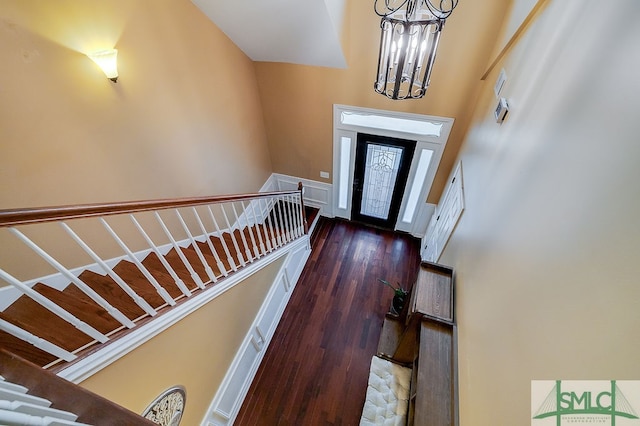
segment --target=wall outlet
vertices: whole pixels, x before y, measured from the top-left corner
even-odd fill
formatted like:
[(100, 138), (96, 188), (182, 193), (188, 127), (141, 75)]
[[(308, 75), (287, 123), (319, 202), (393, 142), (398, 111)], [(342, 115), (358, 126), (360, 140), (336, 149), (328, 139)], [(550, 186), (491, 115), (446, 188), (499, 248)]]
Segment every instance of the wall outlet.
[(321, 171), (320, 173), (320, 177), (323, 178), (324, 178), (328, 179), (330, 176), (329, 172)]

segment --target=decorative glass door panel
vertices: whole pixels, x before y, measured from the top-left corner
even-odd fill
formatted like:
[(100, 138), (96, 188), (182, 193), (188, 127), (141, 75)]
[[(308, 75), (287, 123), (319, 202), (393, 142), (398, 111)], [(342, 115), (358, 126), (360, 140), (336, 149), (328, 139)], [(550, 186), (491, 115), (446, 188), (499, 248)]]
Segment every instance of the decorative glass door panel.
[(354, 175), (354, 187), (352, 205), (352, 220), (366, 223), (390, 229), (394, 229), (403, 195), (416, 142), (407, 140), (374, 135), (358, 134)]
[(373, 144), (367, 144), (364, 182), (363, 183), (363, 191), (360, 214), (361, 214), (385, 220), (388, 219), (391, 202), (394, 189), (403, 152), (402, 148)]

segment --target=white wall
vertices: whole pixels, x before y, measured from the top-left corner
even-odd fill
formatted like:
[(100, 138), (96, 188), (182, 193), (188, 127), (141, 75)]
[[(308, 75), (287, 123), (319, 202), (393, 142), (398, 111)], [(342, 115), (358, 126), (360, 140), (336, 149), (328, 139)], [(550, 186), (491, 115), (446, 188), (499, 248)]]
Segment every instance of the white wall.
[[(441, 261), (456, 268), (456, 312), (459, 329), (460, 420), (462, 426), (531, 425), (530, 386), (531, 379), (640, 379), (640, 343), (636, 342), (640, 326), (640, 156), (640, 48), (640, 1), (620, 0), (605, 3), (595, 0), (554, 0), (487, 82), (460, 156), (463, 164), (466, 209)], [(501, 67), (505, 68), (509, 78), (503, 91), (512, 107), (503, 126), (495, 123), (492, 112), (496, 102), (492, 86)]]
[(506, 23), (505, 30), (500, 47), (503, 47), (507, 43), (517, 30), (522, 23), (538, 2), (540, 0), (511, 0), (512, 5), (509, 17)]

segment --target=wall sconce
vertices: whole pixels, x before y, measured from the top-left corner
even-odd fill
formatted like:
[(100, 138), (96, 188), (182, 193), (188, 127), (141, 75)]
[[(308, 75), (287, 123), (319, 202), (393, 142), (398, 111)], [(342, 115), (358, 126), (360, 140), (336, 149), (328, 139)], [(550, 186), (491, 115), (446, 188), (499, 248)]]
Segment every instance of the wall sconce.
[(457, 5), (458, 0), (441, 0), (434, 3), (430, 0), (374, 0), (374, 11), (381, 19), (381, 37), (377, 75), (374, 87), (376, 92), (395, 100), (400, 99), (422, 98), (426, 93), (438, 45), (439, 38), (445, 22)]
[(86, 55), (93, 60), (102, 70), (109, 79), (114, 82), (117, 82), (118, 77), (117, 64), (117, 49), (112, 49), (110, 50), (105, 50)]

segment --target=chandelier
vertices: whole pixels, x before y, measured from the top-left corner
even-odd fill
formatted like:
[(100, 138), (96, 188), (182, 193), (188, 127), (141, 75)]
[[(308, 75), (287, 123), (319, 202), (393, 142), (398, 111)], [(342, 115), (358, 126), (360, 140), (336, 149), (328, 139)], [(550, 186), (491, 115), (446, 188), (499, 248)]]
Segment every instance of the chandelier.
[(377, 75), (374, 87), (376, 92), (396, 100), (421, 98), (425, 95), (434, 62), (440, 34), (447, 19), (458, 4), (458, 0), (436, 0), (437, 7), (432, 0), (374, 0), (374, 9), (376, 14), (381, 17), (381, 36)]

